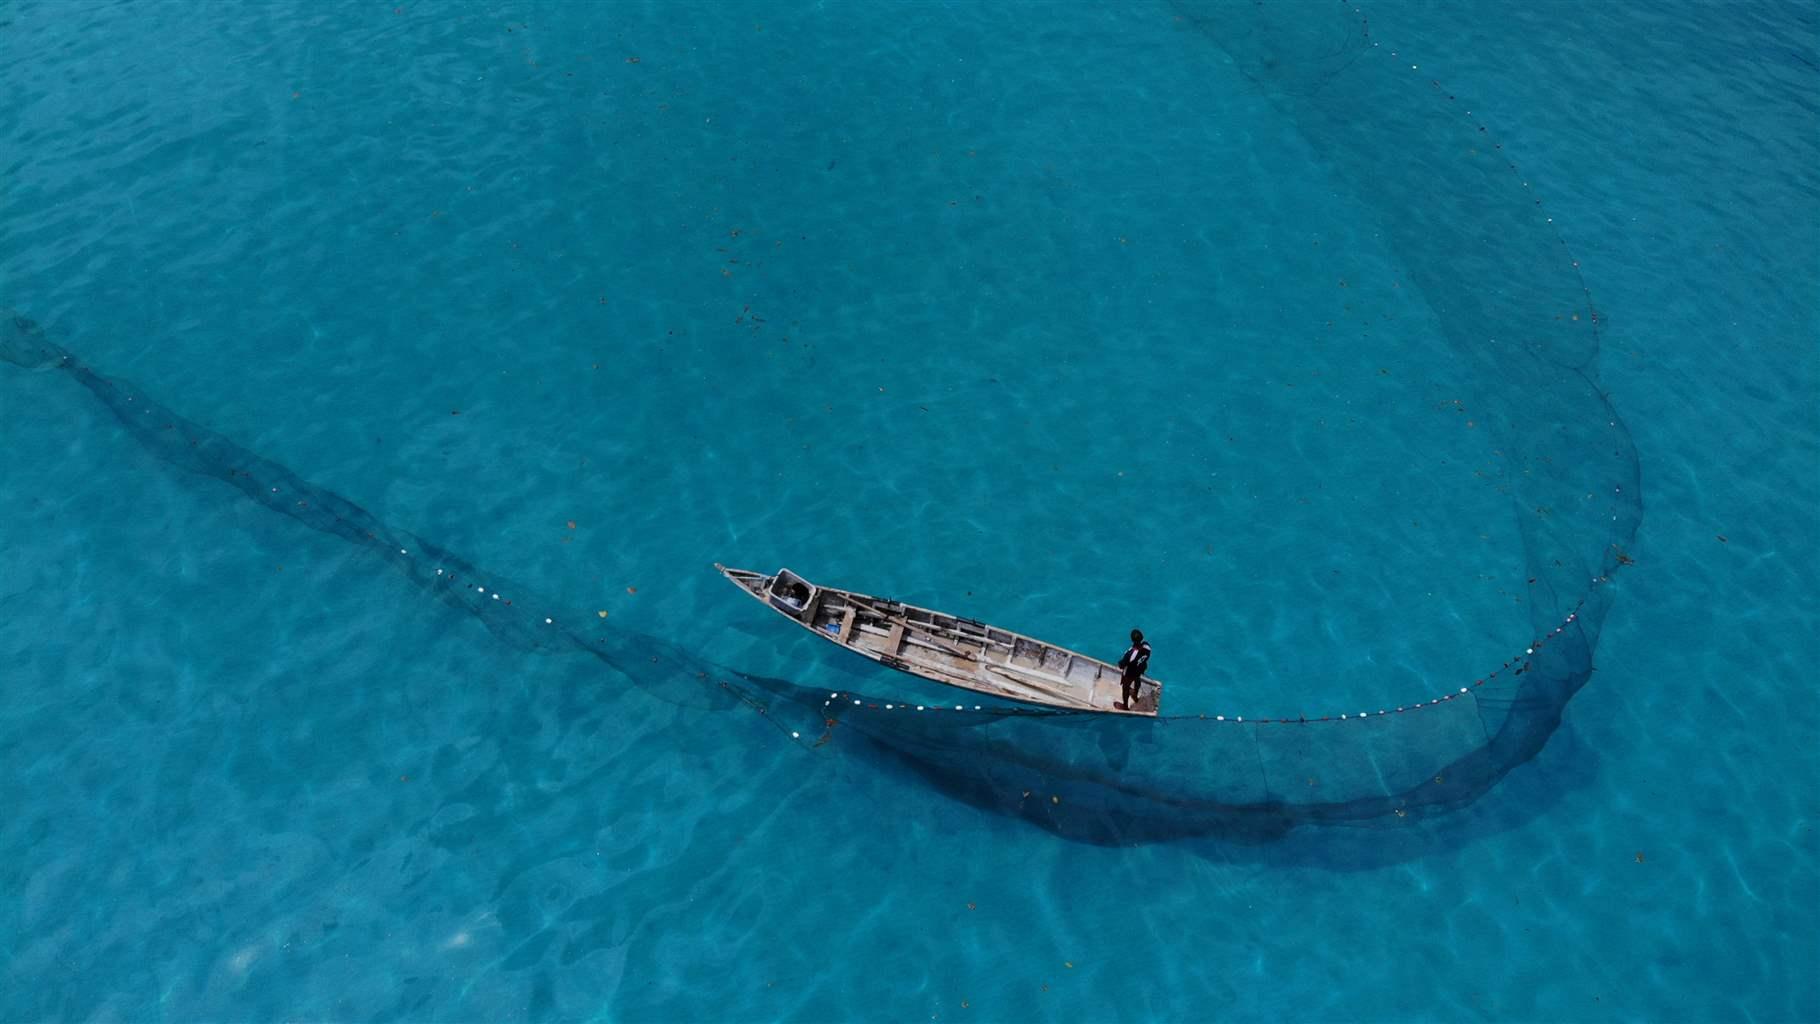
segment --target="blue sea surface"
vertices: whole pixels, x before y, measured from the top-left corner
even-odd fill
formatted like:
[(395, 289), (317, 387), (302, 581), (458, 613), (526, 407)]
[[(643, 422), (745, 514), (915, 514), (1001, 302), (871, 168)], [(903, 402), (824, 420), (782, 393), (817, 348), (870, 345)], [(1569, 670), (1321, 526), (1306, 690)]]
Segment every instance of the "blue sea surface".
[[(1308, 18), (1369, 27), (1359, 48), (1287, 54), (1231, 29), (1230, 7), (1189, 0), (1121, 5), (471, 3), (221, 5), (0, 3), (0, 301), (86, 367), (0, 364), (0, 1020), (1459, 1020), (1820, 1020), (1820, 761), (1810, 667), (1820, 653), (1820, 19), (1803, 3), (1305, 5)], [(1073, 828), (1056, 791), (981, 800), (997, 777), (937, 776), (836, 723), (819, 745), (767, 698), (730, 699), (716, 672), (921, 703), (953, 697), (796, 632), (720, 580), (714, 561), (904, 598), (1115, 658), (1134, 624), (1151, 636), (1168, 713), (1315, 715), (1438, 699), (1497, 669), (1575, 606), (1568, 575), (1601, 603), (1589, 675), (1543, 747), (1462, 805), (1388, 821), (1300, 822), (1280, 834)], [(1596, 348), (1556, 368), (1587, 400), (1536, 391), (1472, 345), (1476, 308), (1556, 278), (1573, 284), (1533, 313), (1572, 332), (1596, 308)], [(1513, 169), (1459, 237), (1409, 230), (1494, 154)], [(1508, 439), (1529, 407), (1562, 441), (1517, 463)], [(444, 592), (430, 565), (479, 572), (491, 595)], [(1635, 470), (1640, 496), (1605, 477), (1606, 460)]]

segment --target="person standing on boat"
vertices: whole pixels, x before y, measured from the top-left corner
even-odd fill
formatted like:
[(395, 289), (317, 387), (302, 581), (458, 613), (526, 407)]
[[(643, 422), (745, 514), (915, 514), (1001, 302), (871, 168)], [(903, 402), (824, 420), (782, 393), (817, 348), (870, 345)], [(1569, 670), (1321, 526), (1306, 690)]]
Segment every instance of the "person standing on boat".
[(1130, 634), (1131, 646), (1118, 663), (1122, 673), (1121, 683), (1122, 701), (1115, 704), (1118, 710), (1129, 710), (1134, 708), (1141, 689), (1142, 678), (1150, 660), (1151, 650), (1140, 629), (1133, 629)]

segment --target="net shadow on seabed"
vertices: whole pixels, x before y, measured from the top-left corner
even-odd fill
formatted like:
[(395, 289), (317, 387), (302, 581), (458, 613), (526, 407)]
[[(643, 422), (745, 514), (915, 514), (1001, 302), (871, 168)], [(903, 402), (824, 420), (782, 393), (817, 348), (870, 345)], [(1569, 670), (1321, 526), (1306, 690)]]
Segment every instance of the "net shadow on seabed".
[[(1367, 19), (1346, 2), (1177, 4), (1185, 42), (1229, 59), (1309, 140), (1337, 179), (1352, 181), (1472, 379), (1457, 382), (1497, 441), (1531, 586), (1531, 634), (1488, 656), (1487, 673), (1397, 706), (1352, 708), (1292, 718), (1186, 715), (1149, 720), (1034, 709), (914, 706), (854, 693), (831, 693), (716, 666), (664, 640), (587, 622), (421, 538), (387, 525), (354, 503), (180, 416), (137, 390), (85, 366), (28, 318), (10, 312), (0, 324), (0, 357), (19, 366), (63, 372), (98, 400), (152, 453), (173, 466), (221, 481), (263, 507), (362, 548), (429, 594), (476, 617), (497, 639), (527, 652), (587, 652), (659, 699), (694, 707), (751, 710), (817, 756), (882, 755), (948, 795), (1086, 843), (1135, 843), (1204, 836), (1246, 843), (1275, 843), (1304, 825), (1400, 826), (1471, 803), (1536, 755), (1560, 728), (1565, 706), (1590, 677), (1609, 586), (1642, 515), (1637, 457), (1631, 438), (1595, 379), (1600, 325), (1578, 267), (1547, 209), (1480, 121), (1440, 85), (1372, 38)], [(1425, 181), (1407, 172), (1416, 163), (1448, 168), (1445, 180)]]
[(1244, 841), (1275, 841), (1306, 823), (1394, 826), (1471, 803), (1536, 755), (1561, 728), (1563, 710), (1589, 678), (1612, 575), (1623, 563), (1642, 516), (1640, 468), (1631, 437), (1597, 381), (1600, 317), (1554, 217), (1481, 118), (1412, 60), (1372, 38), (1368, 17), (1346, 0), (1184, 2), (1172, 5), (1186, 37), (1234, 66), (1307, 140), (1334, 180), (1352, 182), (1392, 254), (1422, 295), (1449, 350), (1468, 368), (1469, 379), (1451, 381), (1497, 440), (1504, 488), (1518, 526), (1530, 589), (1531, 632), (1479, 677), (1393, 707), (1352, 708), (1286, 719), (1199, 715), (1133, 722), (1069, 713), (1008, 713), (970, 707), (917, 711), (851, 694), (829, 695), (827, 709), (840, 728), (861, 733), (951, 793), (1085, 841), (1119, 843), (1210, 835)]
[[(1373, 38), (1367, 16), (1345, 0), (1175, 3), (1185, 42), (1236, 68), (1307, 140), (1333, 180), (1352, 183), (1399, 266), (1420, 292), (1447, 347), (1467, 369), (1463, 379), (1449, 382), (1496, 440), (1503, 490), (1522, 539), (1531, 633), (1490, 658), (1485, 674), (1390, 707), (1336, 708), (1287, 718), (1189, 715), (1138, 722), (1067, 712), (1019, 712), (960, 705), (917, 707), (852, 693), (821, 694), (829, 736), (857, 733), (948, 793), (1080, 840), (1116, 843), (1211, 835), (1246, 841), (1274, 841), (1307, 823), (1396, 826), (1471, 803), (1536, 755), (1561, 729), (1563, 710), (1589, 678), (1610, 587), (1642, 516), (1640, 470), (1631, 437), (1596, 380), (1600, 322), (1579, 267), (1547, 206), (1479, 116), (1409, 58)], [(1527, 814), (1550, 797), (1542, 786), (1522, 797)], [(1592, 752), (1578, 750), (1573, 772), (1590, 769)]]

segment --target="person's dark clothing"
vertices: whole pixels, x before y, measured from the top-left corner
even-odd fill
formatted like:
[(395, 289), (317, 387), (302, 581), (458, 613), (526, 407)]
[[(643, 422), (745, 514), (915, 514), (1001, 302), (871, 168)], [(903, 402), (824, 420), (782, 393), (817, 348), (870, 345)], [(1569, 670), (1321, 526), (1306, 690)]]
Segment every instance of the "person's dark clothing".
[(1121, 683), (1123, 702), (1128, 707), (1133, 706), (1141, 690), (1141, 680), (1148, 666), (1151, 654), (1151, 647), (1147, 641), (1140, 640), (1133, 644), (1120, 660), (1119, 665), (1122, 674)]
[(1141, 677), (1147, 668), (1151, 654), (1151, 647), (1147, 641), (1138, 641), (1124, 654), (1119, 663), (1123, 677), (1127, 680), (1134, 680)]

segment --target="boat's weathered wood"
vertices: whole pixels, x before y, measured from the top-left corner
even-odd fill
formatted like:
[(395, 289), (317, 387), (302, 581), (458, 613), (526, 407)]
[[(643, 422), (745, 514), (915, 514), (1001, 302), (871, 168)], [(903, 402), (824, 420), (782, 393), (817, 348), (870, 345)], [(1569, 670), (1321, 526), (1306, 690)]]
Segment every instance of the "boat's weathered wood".
[(978, 654), (960, 647), (951, 645), (935, 634), (908, 621), (893, 618), (890, 613), (871, 604), (853, 595), (847, 595), (846, 599), (851, 607), (865, 609), (882, 618), (890, 619), (896, 625), (902, 625), (906, 633), (950, 654), (971, 660), (978, 660)]
[[(1134, 707), (1120, 708), (1119, 669), (1105, 661), (974, 620), (835, 588), (815, 586), (788, 570), (767, 574), (715, 566), (751, 596), (824, 639), (893, 668), (940, 683), (1014, 701), (1075, 710), (1155, 716), (1160, 702), (1161, 684), (1146, 677)], [(805, 599), (802, 587), (812, 588)]]
[(999, 679), (1000, 687), (1006, 694), (1018, 699), (1053, 706), (1077, 707), (1084, 709), (1092, 707), (1063, 695), (1058, 695), (1055, 691), (1034, 685), (1014, 675), (1004, 674)]
[(1063, 691), (1042, 685), (1041, 682), (1060, 681), (1050, 677), (1046, 677), (1022, 670), (1015, 670), (999, 665), (986, 665), (988, 670), (1008, 678), (1016, 684), (1055, 700), (1082, 706), (1092, 706), (1091, 700), (1084, 701)]

